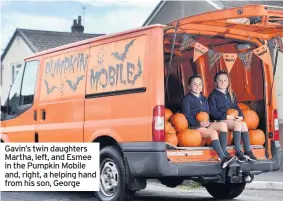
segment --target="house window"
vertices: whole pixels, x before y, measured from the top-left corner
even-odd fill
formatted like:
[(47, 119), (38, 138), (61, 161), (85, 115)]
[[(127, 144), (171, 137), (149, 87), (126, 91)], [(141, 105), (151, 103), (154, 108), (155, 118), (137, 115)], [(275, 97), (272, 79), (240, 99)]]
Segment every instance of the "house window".
[(13, 64), (12, 67), (12, 82), (14, 82), (16, 78), (16, 77), (20, 70), (22, 66), (21, 62), (19, 65), (19, 63), (17, 64)]

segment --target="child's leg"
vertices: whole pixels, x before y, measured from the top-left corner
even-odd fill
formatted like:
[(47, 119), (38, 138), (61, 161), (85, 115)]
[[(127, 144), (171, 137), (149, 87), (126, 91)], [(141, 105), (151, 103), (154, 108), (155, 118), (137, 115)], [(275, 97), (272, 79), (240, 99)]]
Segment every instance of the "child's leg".
[(197, 129), (199, 130), (203, 138), (211, 137), (211, 142), (212, 146), (221, 160), (221, 164), (222, 168), (226, 168), (228, 165), (228, 164), (232, 162), (234, 158), (232, 157), (226, 156), (222, 149), (221, 145), (218, 138), (218, 134), (215, 130), (206, 128), (201, 128)]
[(240, 146), (241, 140), (241, 133), (242, 127), (241, 122), (239, 122), (231, 120), (227, 120), (225, 121), (229, 130), (233, 130), (233, 139), (235, 146), (235, 150), (236, 152), (241, 151), (241, 144)]
[(249, 151), (251, 150), (250, 147), (250, 142), (248, 130), (247, 126), (245, 122), (241, 122), (241, 126), (242, 128), (241, 132), (242, 136), (241, 135), (244, 145), (244, 147), (245, 151)]
[(221, 160), (225, 158), (225, 155), (222, 149), (221, 145), (219, 141), (217, 132), (214, 130), (206, 128), (200, 128), (199, 127), (198, 132), (199, 130), (203, 138), (207, 138), (209, 137), (211, 138), (211, 142), (212, 146), (217, 153), (219, 157)]
[(242, 137), (244, 145), (245, 152), (244, 153), (247, 158), (248, 159), (252, 161), (256, 161), (257, 159), (253, 154), (251, 149), (250, 146), (250, 140), (248, 130), (248, 128), (245, 122), (241, 122), (242, 124)]
[(239, 122), (231, 120), (226, 120), (226, 121), (228, 128), (228, 129), (233, 130), (233, 139), (235, 146), (235, 155), (237, 156), (238, 160), (238, 161), (242, 163), (246, 161), (246, 158), (241, 150), (241, 144), (240, 146), (241, 138), (241, 134), (242, 126), (241, 122)]
[(227, 126), (225, 122), (212, 122), (208, 128), (219, 131), (219, 140), (222, 147), (222, 149), (225, 154), (227, 153), (226, 149), (227, 145), (227, 130), (228, 130)]

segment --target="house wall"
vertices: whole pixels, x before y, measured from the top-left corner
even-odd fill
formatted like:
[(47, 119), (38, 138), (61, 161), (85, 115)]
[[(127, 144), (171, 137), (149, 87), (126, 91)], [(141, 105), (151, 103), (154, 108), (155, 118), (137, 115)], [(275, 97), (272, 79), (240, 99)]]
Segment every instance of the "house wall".
[(12, 67), (13, 64), (24, 64), (24, 59), (29, 56), (33, 54), (33, 52), (19, 35), (17, 35), (14, 40), (7, 53), (2, 62), (3, 67), (4, 66), (2, 78), (3, 78), (2, 82), (1, 91), (1, 102), (5, 102), (3, 101), (7, 99), (6, 98), (10, 89), (11, 84), (12, 86), (13, 77), (12, 79), (13, 74)]
[[(278, 57), (277, 65), (276, 70), (275, 80), (277, 96), (277, 103), (279, 115), (279, 120), (283, 125), (283, 79), (283, 53), (279, 52)], [(282, 136), (283, 138), (283, 134), (282, 132)]]
[(166, 24), (177, 19), (185, 17), (190, 15), (194, 15), (206, 12), (217, 10), (216, 8), (206, 1), (167, 1), (160, 11), (158, 13), (149, 24)]

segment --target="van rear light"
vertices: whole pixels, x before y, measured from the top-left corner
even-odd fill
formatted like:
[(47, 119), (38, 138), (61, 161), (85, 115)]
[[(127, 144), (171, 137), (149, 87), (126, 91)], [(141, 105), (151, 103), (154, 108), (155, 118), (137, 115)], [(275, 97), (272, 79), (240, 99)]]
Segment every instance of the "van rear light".
[(280, 140), (279, 127), (278, 112), (277, 110), (274, 110), (273, 119), (274, 117), (274, 139), (275, 141), (279, 141)]
[(165, 107), (163, 105), (159, 105), (155, 107), (153, 111), (152, 131), (153, 137), (153, 141), (158, 142), (164, 142), (165, 140), (165, 122), (164, 118), (165, 114)]

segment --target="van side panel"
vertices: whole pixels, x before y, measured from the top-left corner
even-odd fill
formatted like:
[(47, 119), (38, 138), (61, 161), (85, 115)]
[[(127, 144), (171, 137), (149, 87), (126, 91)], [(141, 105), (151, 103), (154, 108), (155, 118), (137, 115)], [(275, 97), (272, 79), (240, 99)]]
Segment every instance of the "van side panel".
[(41, 67), (41, 83), (38, 108), (38, 122), (37, 129), (39, 138), (39, 142), (83, 142), (84, 110), (84, 101), (85, 95), (86, 73), (89, 57), (89, 45), (84, 46), (76, 47), (48, 55), (44, 55), (44, 61)]
[(164, 92), (165, 87), (164, 82), (165, 82), (164, 73), (165, 73), (164, 66), (164, 58), (163, 39), (164, 35), (163, 30), (162, 28), (154, 28), (156, 29), (152, 29), (151, 42), (150, 52), (151, 50), (150, 59), (150, 69), (151, 71), (149, 75), (150, 94), (150, 103), (149, 108), (151, 112), (152, 113), (155, 106), (160, 105), (165, 105), (165, 90)]
[(100, 136), (111, 136), (118, 142), (151, 141), (151, 136), (149, 127), (152, 121), (152, 113), (149, 109), (150, 87), (148, 83), (150, 71), (149, 65), (150, 59), (150, 30), (146, 30), (110, 38), (91, 44), (90, 51), (90, 59), (87, 72), (87, 80), (86, 87), (84, 141), (92, 141)]

